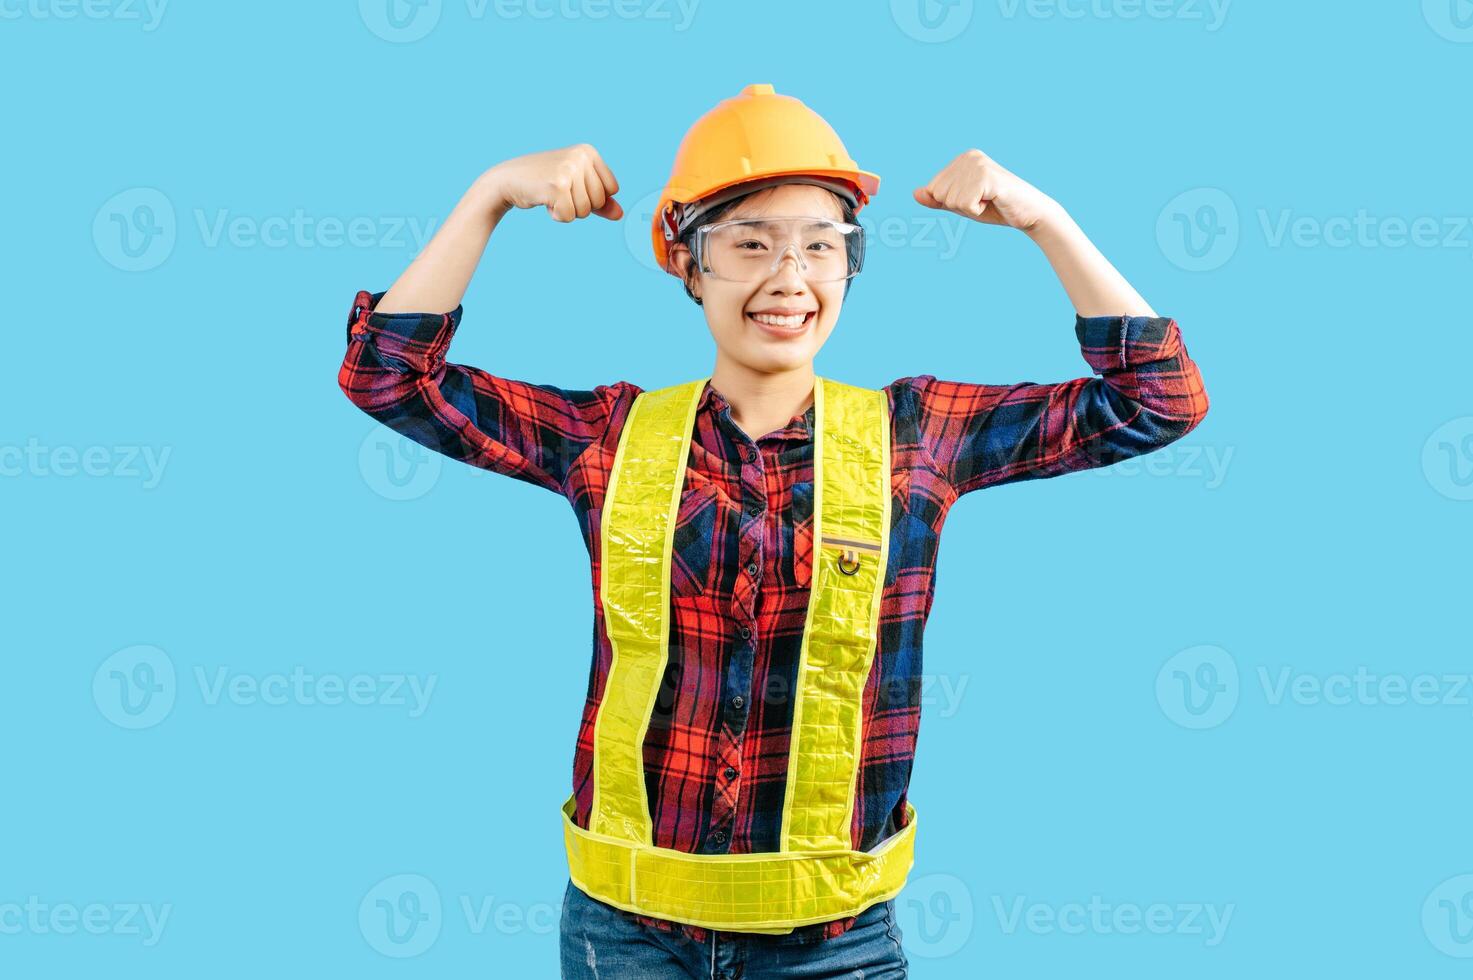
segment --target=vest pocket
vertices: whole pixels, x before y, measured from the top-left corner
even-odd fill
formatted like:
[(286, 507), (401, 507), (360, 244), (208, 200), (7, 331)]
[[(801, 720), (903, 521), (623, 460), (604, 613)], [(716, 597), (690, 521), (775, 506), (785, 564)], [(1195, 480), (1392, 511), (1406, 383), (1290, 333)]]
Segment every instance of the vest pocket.
[[(785, 558), (780, 564), (785, 581), (802, 588), (811, 588), (813, 562), (815, 556), (813, 530), (813, 483), (800, 481), (792, 486), (792, 539)], [(901, 537), (894, 532), (904, 526), (903, 518), (909, 506), (910, 470), (902, 469), (892, 473), (891, 529), (891, 549), (885, 577), (885, 585), (893, 584), (897, 577), (903, 552)]]
[(671, 593), (673, 597), (686, 598), (701, 596), (712, 586), (715, 573), (716, 536), (720, 527), (720, 490), (715, 484), (706, 482), (684, 491), (677, 515), (671, 559)]

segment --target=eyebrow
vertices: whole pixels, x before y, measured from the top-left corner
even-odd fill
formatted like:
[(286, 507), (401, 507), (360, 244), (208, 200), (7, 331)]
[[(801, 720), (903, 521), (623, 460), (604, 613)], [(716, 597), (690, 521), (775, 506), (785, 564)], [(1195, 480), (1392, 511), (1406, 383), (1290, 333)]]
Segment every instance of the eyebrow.
[[(745, 221), (756, 225), (765, 230), (770, 230), (775, 226), (775, 222), (758, 219), (732, 219)], [(826, 227), (821, 222), (815, 221), (804, 226), (803, 230), (807, 231), (816, 228)], [(837, 223), (839, 219), (832, 219)]]

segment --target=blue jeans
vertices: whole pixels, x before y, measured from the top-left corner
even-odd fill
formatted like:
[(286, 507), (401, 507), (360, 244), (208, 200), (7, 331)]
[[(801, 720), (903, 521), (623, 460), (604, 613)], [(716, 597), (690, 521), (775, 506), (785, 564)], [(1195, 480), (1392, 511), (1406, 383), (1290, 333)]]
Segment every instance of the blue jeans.
[(791, 936), (709, 931), (705, 943), (697, 943), (680, 933), (667, 933), (644, 925), (620, 910), (591, 898), (569, 881), (564, 899), (560, 928), (561, 974), (563, 980), (752, 980), (759, 978), (801, 978), (823, 980), (864, 976), (865, 980), (906, 980), (908, 963), (901, 947), (901, 933), (895, 919), (893, 901), (880, 902), (863, 911), (848, 932), (826, 939), (795, 940)]

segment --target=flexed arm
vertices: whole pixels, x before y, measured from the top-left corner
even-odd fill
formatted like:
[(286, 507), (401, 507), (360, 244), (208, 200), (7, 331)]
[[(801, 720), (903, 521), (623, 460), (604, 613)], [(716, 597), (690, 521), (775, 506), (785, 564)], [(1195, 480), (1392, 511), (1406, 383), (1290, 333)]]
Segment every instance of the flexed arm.
[(934, 462), (959, 495), (982, 487), (1102, 466), (1159, 449), (1191, 431), (1206, 415), (1209, 404), (1199, 369), (1188, 354), (1175, 319), (1160, 317), (1095, 247), (1058, 203), (974, 148), (961, 154), (913, 194), (918, 203), (985, 223), (1022, 230), (1042, 248), (1076, 309), (1075, 333), (1085, 359), (1097, 376), (1049, 384), (1021, 383), (1001, 385), (939, 380), (931, 374), (913, 378), (923, 441)]
[(595, 148), (586, 143), (510, 159), (487, 170), (473, 183), (429, 243), (378, 302), (379, 313), (449, 311), (459, 305), (492, 233), (504, 215), (511, 209), (544, 206), (555, 220), (566, 222), (596, 214), (614, 221), (623, 216), (622, 208), (613, 196), (618, 190), (618, 182)]
[(953, 212), (979, 222), (1015, 228), (1028, 234), (1043, 250), (1080, 316), (1156, 316), (1146, 302), (1109, 262), (1058, 203), (996, 162), (978, 149), (964, 151), (926, 184), (913, 192), (916, 200), (925, 206)]
[(519, 381), (447, 360), (447, 351), (462, 316), (461, 299), (492, 231), (510, 209), (545, 206), (554, 219), (567, 222), (595, 213), (612, 220), (622, 217), (613, 176), (591, 145), (580, 145), (513, 159), (490, 169), (473, 183), (428, 245), (386, 293), (358, 292), (348, 322), (347, 350), (338, 374), (339, 386), (353, 404), (400, 434), (447, 456), (561, 493), (573, 462), (606, 431), (617, 406), (631, 397), (632, 386), (621, 382), (584, 391)]

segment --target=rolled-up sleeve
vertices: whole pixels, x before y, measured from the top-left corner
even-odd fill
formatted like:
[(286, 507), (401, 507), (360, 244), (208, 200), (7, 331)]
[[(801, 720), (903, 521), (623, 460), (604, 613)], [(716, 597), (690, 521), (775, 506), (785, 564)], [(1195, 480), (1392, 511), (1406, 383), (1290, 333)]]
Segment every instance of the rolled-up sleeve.
[(447, 350), (462, 317), (463, 306), (448, 313), (377, 313), (374, 308), (384, 293), (359, 292), (355, 297), (347, 328), (347, 350), (338, 374), (339, 387), (354, 405), (403, 436), (452, 458), (564, 494), (570, 469), (586, 449), (604, 436), (620, 400), (627, 401), (632, 387), (626, 381), (582, 391), (507, 379), (473, 367), (447, 362)]
[(1180, 438), (1201, 423), (1210, 405), (1200, 372), (1188, 353), (1176, 320), (1163, 317), (1076, 317), (1076, 333), (1083, 357), (1097, 376), (1049, 384), (1026, 382), (998, 385), (939, 380), (932, 374), (909, 379), (917, 394), (921, 442), (939, 471), (959, 495), (988, 486), (1047, 477), (1110, 464), (1156, 450)]

